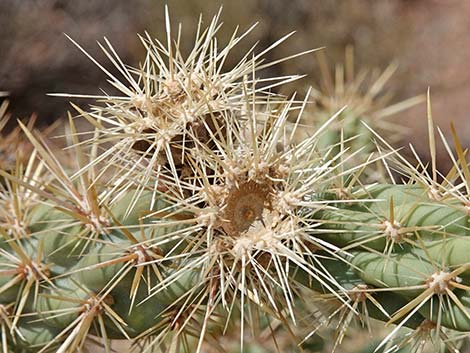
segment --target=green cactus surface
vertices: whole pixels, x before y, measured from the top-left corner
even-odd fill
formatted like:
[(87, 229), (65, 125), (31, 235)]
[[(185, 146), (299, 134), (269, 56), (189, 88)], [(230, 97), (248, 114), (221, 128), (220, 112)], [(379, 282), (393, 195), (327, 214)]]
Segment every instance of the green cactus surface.
[[(288, 38), (284, 37), (268, 48), (239, 54), (236, 45), (250, 32), (234, 32), (228, 43), (220, 43), (216, 36), (220, 24), (217, 15), (205, 29), (200, 21), (193, 50), (185, 57), (179, 50), (179, 36), (174, 35), (167, 11), (166, 18), (167, 44), (146, 36), (140, 37), (147, 53), (138, 69), (125, 65), (107, 40), (101, 46), (118, 73), (111, 73), (80, 48), (108, 77), (118, 95), (89, 96), (97, 101), (87, 109), (77, 107), (77, 116), (69, 119), (62, 146), (53, 143), (39, 130), (21, 123), (21, 133), (32, 152), (27, 160), (18, 151), (16, 163), (0, 164), (0, 352), (76, 353), (93, 351), (115, 352), (117, 340), (126, 340), (132, 352), (248, 352), (342, 352), (342, 342), (366, 331), (374, 336), (362, 350), (388, 352), (463, 352), (470, 327), (470, 173), (465, 153), (456, 137), (454, 167), (440, 184), (434, 164), (431, 177), (419, 163), (406, 162), (377, 132), (366, 127), (370, 105), (332, 112), (325, 108), (326, 122), (307, 131), (303, 118), (311, 97), (287, 97), (273, 93), (274, 89), (301, 76), (263, 77), (258, 72), (288, 58), (267, 61), (265, 54)], [(390, 73), (390, 68), (373, 85), (367, 97), (370, 103)], [(370, 184), (370, 171), (379, 163), (385, 170), (378, 183)], [(355, 115), (338, 136), (336, 121), (345, 114)], [(229, 54), (242, 58), (229, 70), (223, 64)], [(78, 127), (77, 119), (88, 122), (88, 131)], [(383, 114), (402, 107), (387, 110), (379, 104)]]

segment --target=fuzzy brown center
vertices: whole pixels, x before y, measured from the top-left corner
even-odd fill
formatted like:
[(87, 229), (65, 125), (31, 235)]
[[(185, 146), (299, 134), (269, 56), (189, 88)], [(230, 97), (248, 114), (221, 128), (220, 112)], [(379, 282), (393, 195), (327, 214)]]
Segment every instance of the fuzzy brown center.
[(226, 201), (226, 207), (224, 215), (224, 219), (225, 221), (223, 227), (226, 233), (235, 236), (248, 230), (255, 221), (261, 219), (265, 208), (271, 208), (269, 193), (268, 189), (257, 183), (252, 181), (248, 181), (231, 190)]

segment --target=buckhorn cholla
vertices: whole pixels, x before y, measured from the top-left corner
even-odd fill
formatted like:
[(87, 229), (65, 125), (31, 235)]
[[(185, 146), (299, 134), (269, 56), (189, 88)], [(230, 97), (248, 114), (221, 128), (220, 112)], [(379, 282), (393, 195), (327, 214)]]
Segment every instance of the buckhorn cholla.
[[(92, 343), (111, 353), (113, 339), (128, 339), (136, 352), (197, 352), (226, 351), (231, 327), (240, 328), (238, 350), (249, 352), (255, 349), (247, 332), (271, 331), (274, 349), (314, 351), (307, 339), (323, 331), (327, 323), (339, 330), (333, 344), (326, 343), (324, 349), (337, 350), (355, 320), (373, 330), (372, 318), (397, 325), (378, 346), (391, 353), (407, 346), (411, 352), (457, 350), (464, 342), (458, 332), (469, 332), (468, 241), (468, 165), (458, 138), (454, 168), (439, 185), (435, 168), (431, 178), (393, 151), (382, 137), (370, 131), (380, 151), (392, 151), (374, 155), (375, 160), (360, 150), (350, 150), (341, 134), (331, 146), (317, 146), (340, 110), (304, 140), (296, 142), (308, 98), (299, 101), (269, 92), (271, 88), (299, 77), (257, 78), (257, 72), (280, 61), (264, 63), (264, 54), (284, 40), (287, 36), (259, 54), (249, 51), (233, 69), (224, 72), (226, 57), (247, 34), (235, 35), (220, 49), (216, 34), (220, 26), (217, 15), (205, 30), (199, 23), (194, 49), (184, 59), (171, 35), (169, 17), (166, 12), (167, 46), (147, 36), (141, 38), (148, 54), (140, 68), (131, 68), (123, 64), (109, 43), (103, 49), (123, 78), (123, 82), (96, 62), (109, 77), (112, 85), (123, 95), (94, 97), (101, 103), (88, 110), (76, 109), (95, 127), (84, 140), (71, 118), (67, 132), (68, 150), (74, 158), (61, 159), (39, 132), (21, 125), (34, 150), (26, 164), (20, 160), (8, 170), (1, 170), (0, 255), (0, 306), (1, 348), (3, 352), (84, 352)], [(362, 171), (377, 160), (409, 179), (408, 184), (363, 185)], [(292, 343), (282, 347), (277, 332)], [(336, 303), (330, 312), (323, 303)], [(303, 320), (313, 314), (314, 320)]]

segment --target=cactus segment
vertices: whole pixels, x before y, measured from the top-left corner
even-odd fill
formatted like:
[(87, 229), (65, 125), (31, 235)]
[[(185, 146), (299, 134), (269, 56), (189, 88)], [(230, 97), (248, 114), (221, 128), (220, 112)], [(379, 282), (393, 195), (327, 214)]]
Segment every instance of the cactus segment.
[[(55, 339), (59, 332), (60, 331), (52, 327), (46, 326), (42, 323), (33, 321), (38, 318), (29, 318), (20, 320), (17, 332), (13, 346), (14, 348), (13, 352), (18, 352), (24, 350), (27, 352), (37, 352), (39, 351), (48, 344)], [(57, 347), (53, 344), (46, 352), (54, 352)]]
[(403, 289), (403, 296), (412, 296), (422, 291), (425, 280), (435, 272), (435, 268), (432, 263), (425, 258), (412, 252), (393, 254), (386, 258), (381, 254), (362, 252), (355, 252), (351, 262), (352, 266), (356, 268), (357, 273), (365, 283), (371, 284), (380, 288), (393, 288), (398, 290)]
[[(76, 106), (80, 116), (90, 123), (93, 131), (79, 132), (70, 116), (64, 153), (57, 151), (39, 134), (21, 123), (21, 129), (33, 148), (29, 162), (2, 165), (0, 179), (0, 352), (81, 353), (91, 341), (112, 353), (112, 340), (130, 340), (136, 353), (164, 352), (183, 353), (227, 352), (226, 336), (237, 336), (240, 352), (266, 352), (263, 339), (280, 331), (288, 333), (288, 345), (273, 337), (277, 351), (307, 350), (312, 336), (311, 351), (330, 344), (316, 339), (337, 323), (333, 352), (356, 322), (371, 331), (376, 325), (369, 318), (395, 325), (376, 350), (399, 351), (403, 345), (391, 346), (402, 327), (409, 328), (418, 339), (434, 330), (440, 344), (448, 344), (447, 333), (457, 331), (470, 332), (470, 236), (469, 214), (470, 172), (461, 145), (457, 142), (458, 162), (439, 187), (435, 168), (432, 176), (419, 172), (394, 151), (383, 150), (384, 139), (361, 122), (361, 118), (382, 117), (399, 108), (388, 110), (372, 102), (393, 70), (386, 70), (354, 105), (327, 113), (326, 123), (298, 142), (309, 97), (299, 100), (272, 93), (270, 89), (300, 76), (258, 78), (257, 71), (277, 63), (264, 62), (265, 54), (288, 38), (289, 34), (258, 54), (252, 48), (231, 70), (223, 71), (227, 56), (248, 33), (235, 32), (225, 47), (217, 40), (219, 14), (203, 29), (200, 21), (193, 50), (185, 59), (171, 35), (171, 24), (166, 10), (167, 45), (148, 36), (140, 37), (148, 54), (138, 69), (124, 65), (108, 41), (102, 48), (124, 81), (95, 61), (121, 95), (93, 97), (101, 101), (87, 112)], [(380, 183), (370, 184), (376, 163), (383, 163), (390, 175), (380, 175)], [(392, 174), (397, 170), (408, 183), (396, 184)], [(321, 95), (321, 104), (328, 108), (336, 103)], [(251, 343), (247, 338), (251, 330), (255, 337)], [(0, 105), (0, 130), (4, 110)], [(337, 118), (344, 126), (335, 125)]]

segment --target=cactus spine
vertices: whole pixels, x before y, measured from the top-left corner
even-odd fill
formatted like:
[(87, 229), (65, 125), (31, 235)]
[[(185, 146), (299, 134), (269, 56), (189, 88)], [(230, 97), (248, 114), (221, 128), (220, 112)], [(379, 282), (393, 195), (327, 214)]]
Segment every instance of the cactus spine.
[[(140, 69), (124, 66), (108, 41), (103, 49), (125, 80), (125, 84), (100, 65), (122, 96), (97, 96), (101, 103), (86, 111), (77, 107), (80, 116), (92, 124), (92, 132), (80, 132), (70, 118), (65, 152), (56, 152), (32, 127), (21, 126), (33, 149), (28, 161), (0, 169), (0, 312), (2, 352), (84, 352), (93, 342), (111, 353), (113, 339), (132, 341), (135, 352), (208, 352), (226, 349), (221, 337), (234, 327), (240, 332), (240, 351), (255, 352), (257, 347), (245, 334), (282, 328), (292, 333), (292, 350), (317, 351), (309, 339), (328, 322), (339, 318), (334, 350), (343, 339), (355, 318), (371, 329), (371, 318), (396, 325), (379, 345), (391, 353), (407, 345), (419, 353), (425, 336), (437, 347), (456, 351), (459, 345), (447, 336), (470, 331), (468, 188), (470, 172), (458, 139), (455, 166), (442, 186), (392, 152), (375, 153), (372, 158), (344, 147), (343, 137), (325, 146), (330, 134), (328, 127), (341, 111), (302, 141), (297, 140), (308, 98), (299, 101), (270, 93), (271, 88), (299, 77), (258, 78), (255, 72), (276, 63), (264, 63), (263, 55), (287, 36), (259, 54), (247, 53), (232, 70), (222, 71), (225, 59), (246, 33), (234, 35), (225, 47), (220, 48), (215, 36), (219, 27), (217, 15), (207, 28), (198, 27), (195, 47), (185, 60), (172, 40), (167, 13), (167, 46), (146, 36), (141, 39), (148, 53)], [(365, 186), (360, 173), (377, 161), (392, 165), (411, 181), (406, 184), (384, 183)], [(335, 303), (336, 308), (326, 313), (318, 302)], [(319, 320), (304, 322), (303, 316), (320, 314)], [(400, 341), (400, 334), (405, 327), (413, 332)]]

